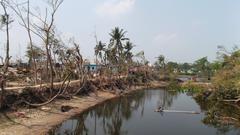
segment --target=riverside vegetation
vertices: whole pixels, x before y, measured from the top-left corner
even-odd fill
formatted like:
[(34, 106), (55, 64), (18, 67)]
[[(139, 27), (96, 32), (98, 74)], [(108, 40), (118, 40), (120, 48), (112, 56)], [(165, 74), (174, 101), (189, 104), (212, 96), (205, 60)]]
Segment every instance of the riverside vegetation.
[[(31, 1), (29, 0), (23, 3), (17, 3), (17, 1), (11, 0), (1, 0), (0, 3), (5, 12), (1, 16), (1, 32), (6, 33), (6, 46), (5, 55), (1, 54), (2, 65), (0, 67), (0, 87), (1, 85), (0, 106), (0, 110), (8, 110), (17, 111), (19, 107), (40, 107), (48, 104), (58, 99), (64, 99), (69, 100), (78, 95), (85, 95), (91, 92), (95, 92), (99, 90), (106, 90), (117, 93), (121, 93), (130, 87), (141, 85), (147, 85), (150, 81), (159, 79), (154, 67), (150, 66), (144, 55), (144, 51), (141, 51), (135, 54), (133, 52), (134, 45), (127, 36), (127, 31), (124, 30), (118, 27), (113, 28), (109, 34), (110, 38), (108, 44), (98, 40), (97, 36), (95, 33), (96, 45), (93, 51), (94, 51), (96, 56), (94, 61), (95, 65), (92, 70), (92, 63), (87, 59), (82, 56), (79, 43), (76, 42), (73, 37), (65, 41), (59, 35), (55, 22), (56, 13), (63, 4), (64, 0), (49, 0), (46, 5), (46, 13), (44, 17), (38, 15), (41, 9), (40, 6), (38, 11), (31, 7)], [(13, 60), (9, 53), (16, 50), (12, 50), (8, 49), (11, 45), (9, 26), (15, 20), (19, 21), (20, 26), (24, 28), (29, 41), (26, 53), (27, 63), (23, 62), (21, 59)], [(38, 24), (31, 21), (33, 18), (38, 20)], [(37, 43), (40, 41), (39, 46)], [(13, 29), (16, 27), (10, 27)]]
[[(190, 89), (190, 92), (195, 92), (194, 97), (199, 104), (207, 104), (208, 116), (214, 119), (214, 121), (204, 120), (204, 122), (218, 126), (218, 122), (224, 122), (228, 120), (235, 124), (239, 124), (239, 111), (235, 112), (224, 112), (224, 107), (232, 107), (239, 110), (240, 98), (240, 49), (234, 48), (232, 52), (227, 50), (223, 47), (219, 45), (218, 60), (210, 63), (206, 56), (192, 63), (179, 63), (166, 60), (163, 55), (158, 56), (156, 61), (153, 66), (145, 57), (144, 50), (134, 54), (135, 45), (127, 35), (127, 31), (118, 27), (113, 28), (109, 34), (109, 42), (105, 43), (97, 39), (97, 33), (94, 37), (96, 41), (94, 51), (96, 69), (92, 70), (90, 61), (84, 58), (81, 53), (80, 46), (73, 37), (65, 41), (59, 35), (55, 20), (58, 11), (65, 2), (62, 0), (48, 0), (46, 7), (39, 7), (39, 11), (30, 6), (31, 1), (27, 0), (23, 4), (13, 0), (0, 0), (1, 7), (4, 11), (0, 18), (1, 30), (6, 36), (4, 43), (6, 47), (5, 54), (0, 54), (1, 63), (0, 68), (0, 110), (16, 111), (22, 107), (31, 108), (44, 106), (58, 99), (70, 100), (77, 95), (86, 95), (92, 92), (103, 90), (119, 94), (123, 93), (131, 87), (142, 85), (147, 85), (154, 81), (162, 81), (169, 82), (168, 90), (183, 89)], [(9, 28), (14, 29), (14, 26), (9, 26), (15, 21), (19, 21), (19, 25), (25, 29), (28, 40), (28, 45), (26, 55), (28, 62), (24, 63), (21, 59), (13, 60), (9, 53), (16, 50), (10, 50), (11, 41)], [(192, 80), (184, 83), (183, 83), (179, 76), (184, 76)], [(44, 17), (38, 16), (41, 9), (47, 9)], [(38, 20), (38, 24), (32, 22), (33, 18)]]

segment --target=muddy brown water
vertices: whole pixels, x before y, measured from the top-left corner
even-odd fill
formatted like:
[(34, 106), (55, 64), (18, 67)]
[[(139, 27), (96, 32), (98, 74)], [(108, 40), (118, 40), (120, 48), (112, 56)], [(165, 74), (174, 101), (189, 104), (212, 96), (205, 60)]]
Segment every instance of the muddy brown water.
[[(95, 107), (90, 109), (84, 113), (70, 119), (57, 126), (56, 128), (49, 132), (49, 135), (160, 135), (158, 134), (167, 135), (216, 135), (220, 134), (227, 135), (236, 135), (240, 134), (240, 128), (237, 127), (228, 123), (228, 124), (219, 123), (215, 118), (209, 117), (209, 110), (205, 110), (203, 105), (201, 103), (201, 107), (192, 97), (191, 94), (173, 92), (169, 92), (165, 90), (159, 90), (146, 90), (135, 92), (125, 97), (108, 101)], [(200, 112), (200, 114), (195, 114), (172, 112), (162, 112), (164, 113), (154, 112), (154, 111), (158, 106), (162, 106), (165, 110), (170, 110), (193, 111)], [(234, 111), (232, 110), (226, 110), (229, 111)]]

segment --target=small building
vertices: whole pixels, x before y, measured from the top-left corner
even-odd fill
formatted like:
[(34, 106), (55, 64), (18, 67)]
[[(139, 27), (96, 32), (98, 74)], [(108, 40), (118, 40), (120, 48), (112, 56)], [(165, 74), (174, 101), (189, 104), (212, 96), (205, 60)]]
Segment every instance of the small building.
[(84, 67), (86, 71), (91, 72), (98, 72), (98, 71), (101, 67), (101, 65), (93, 64), (85, 64)]

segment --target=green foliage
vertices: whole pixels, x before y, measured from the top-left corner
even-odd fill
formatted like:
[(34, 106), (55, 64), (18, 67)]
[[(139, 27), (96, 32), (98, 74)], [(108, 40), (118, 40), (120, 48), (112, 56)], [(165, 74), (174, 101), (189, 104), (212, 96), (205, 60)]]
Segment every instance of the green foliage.
[(210, 79), (211, 71), (210, 64), (210, 63), (207, 58), (208, 57), (204, 57), (194, 62), (193, 67), (195, 74), (197, 74), (199, 76), (204, 77), (208, 77), (209, 81)]
[(99, 41), (97, 45), (96, 45), (94, 49), (95, 49), (95, 53), (96, 57), (99, 57), (102, 63), (103, 61), (103, 57), (104, 51), (107, 49), (105, 47), (106, 45), (100, 41)]
[(129, 38), (126, 38), (126, 33), (128, 33), (124, 30), (119, 28), (120, 27), (115, 27), (114, 30), (113, 28), (109, 34), (110, 36), (110, 42), (107, 44), (100, 42), (102, 41), (97, 41), (97, 44), (94, 49), (95, 49), (95, 51), (96, 61), (99, 57), (100, 58), (100, 62), (107, 67), (109, 68), (105, 70), (111, 69), (112, 67), (116, 68), (117, 73), (119, 73), (119, 74), (128, 72), (128, 70), (129, 66), (133, 65), (133, 60), (134, 54), (133, 56), (132, 50), (134, 47), (133, 43), (131, 42)]
[(219, 98), (224, 99), (233, 99), (239, 96), (240, 88), (240, 51), (238, 50), (234, 50), (234, 51), (230, 53), (225, 51), (226, 52), (221, 52), (221, 55), (220, 60), (217, 65), (217, 69), (213, 79), (213, 84), (218, 91), (217, 90), (216, 96), (219, 96)]
[(206, 88), (202, 85), (189, 81), (188, 82), (183, 84), (182, 86), (181, 84), (181, 90), (195, 92), (193, 93), (198, 93), (204, 91)]
[[(234, 120), (239, 119), (239, 109), (237, 106), (229, 104), (223, 104), (225, 103), (221, 100), (226, 98), (225, 96), (229, 94), (222, 91), (202, 91), (195, 95), (194, 98), (199, 105), (202, 111), (203, 109), (205, 113), (205, 116), (202, 121), (203, 123), (213, 127), (218, 128), (222, 130), (226, 130), (226, 129), (230, 123), (233, 124), (237, 121)], [(228, 123), (226, 126), (226, 122)]]
[(166, 70), (167, 68), (168, 72), (172, 72), (170, 73), (174, 72), (178, 72), (179, 70), (179, 68), (178, 63), (174, 62), (168, 62), (166, 65)]
[(179, 72), (180, 70), (181, 74), (185, 74), (186, 75), (191, 74), (188, 72), (192, 70), (192, 65), (189, 63), (184, 63), (182, 64), (178, 64)]
[(157, 60), (155, 64), (155, 65), (158, 70), (162, 70), (164, 72), (166, 67), (165, 56), (163, 55), (159, 55), (157, 58)]
[(37, 46), (33, 46), (33, 49), (31, 50), (30, 44), (27, 48), (26, 52), (26, 56), (29, 60), (29, 63), (32, 63), (33, 58), (34, 59), (38, 61), (39, 61), (45, 57), (44, 51), (39, 47)]
[(182, 89), (178, 82), (174, 80), (173, 80), (171, 81), (170, 81), (166, 89), (169, 90), (173, 90), (176, 91), (174, 90), (178, 91)]

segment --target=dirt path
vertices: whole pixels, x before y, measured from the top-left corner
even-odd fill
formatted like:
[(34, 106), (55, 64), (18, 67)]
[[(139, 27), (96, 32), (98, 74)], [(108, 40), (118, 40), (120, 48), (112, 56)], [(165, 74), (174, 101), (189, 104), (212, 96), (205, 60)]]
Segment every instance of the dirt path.
[[(34, 109), (22, 109), (17, 112), (12, 113), (8, 113), (7, 116), (3, 114), (0, 115), (0, 135), (44, 135), (51, 129), (55, 126), (59, 124), (73, 116), (83, 112), (91, 107), (92, 107), (105, 101), (119, 96), (108, 92), (100, 91), (99, 90), (96, 97), (96, 94), (90, 94), (90, 96), (78, 97), (74, 97), (73, 99), (69, 100), (58, 100), (54, 102), (53, 103), (43, 107)], [(74, 107), (74, 109), (73, 109), (68, 112), (63, 113), (60, 109), (62, 105), (68, 105)], [(166, 86), (166, 83), (165, 83), (156, 82), (151, 84), (150, 88), (157, 88)], [(146, 87), (140, 86), (142, 87), (137, 87), (130, 90), (128, 90), (128, 93), (138, 90), (148, 88)]]

